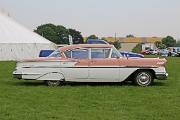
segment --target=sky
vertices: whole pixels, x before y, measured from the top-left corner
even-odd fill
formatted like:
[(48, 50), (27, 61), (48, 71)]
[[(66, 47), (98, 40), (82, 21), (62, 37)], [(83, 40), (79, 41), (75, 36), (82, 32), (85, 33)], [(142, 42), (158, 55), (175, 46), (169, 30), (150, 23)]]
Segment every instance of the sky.
[(10, 12), (8, 13), (17, 21), (32, 30), (38, 26), (42, 24), (48, 23), (52, 23), (58, 25), (62, 25), (68, 28), (73, 28), (77, 30), (82, 32), (83, 36), (87, 36), (93, 34), (95, 34), (101, 37), (106, 36), (115, 36), (115, 32), (118, 37), (124, 37), (129, 34), (132, 34), (137, 37), (164, 37), (170, 35), (177, 39), (180, 39), (180, 0), (0, 0), (0, 9)]

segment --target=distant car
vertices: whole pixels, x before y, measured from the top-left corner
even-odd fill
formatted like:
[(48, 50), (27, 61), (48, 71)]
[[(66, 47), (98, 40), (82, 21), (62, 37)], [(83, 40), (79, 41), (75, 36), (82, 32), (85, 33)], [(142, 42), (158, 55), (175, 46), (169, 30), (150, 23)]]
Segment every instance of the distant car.
[(99, 39), (88, 39), (87, 42), (87, 44), (109, 44), (107, 41)]
[(144, 55), (136, 53), (124, 51), (120, 51), (121, 55), (125, 57), (136, 58), (144, 58)]
[(146, 55), (150, 54), (150, 51), (148, 50), (142, 50), (140, 53), (144, 55)]
[(175, 57), (179, 55), (177, 54), (179, 53), (173, 52), (172, 51), (168, 53), (168, 57), (169, 56)]
[(53, 50), (41, 50), (39, 54), (39, 57), (47, 57), (52, 53), (55, 51)]
[(180, 51), (177, 52), (177, 57), (180, 57)]
[(162, 49), (159, 51), (159, 55), (164, 56), (162, 57), (166, 57), (170, 56), (174, 57), (178, 56), (178, 51), (177, 53), (172, 51), (168, 51), (167, 49)]
[(158, 53), (158, 51), (156, 50), (151, 50), (150, 53), (152, 55), (157, 55)]
[(146, 55), (157, 55), (158, 53), (158, 51), (157, 50), (149, 49), (147, 50), (143, 50), (142, 49), (141, 54)]
[(166, 59), (154, 58), (150, 58), (134, 59), (122, 57), (117, 49), (113, 45), (83, 44), (81, 45), (71, 45), (59, 48), (59, 49), (53, 52), (51, 57), (47, 57), (34, 59), (25, 60), (17, 62), (16, 67), (13, 73), (14, 77), (19, 79), (30, 80), (36, 80), (45, 81), (46, 84), (50, 86), (57, 86), (64, 82), (122, 82), (126, 80), (131, 80), (138, 85), (143, 87), (152, 85), (154, 79), (164, 80), (167, 78), (168, 74), (165, 69), (165, 65), (167, 61)]
[(163, 56), (164, 57), (168, 57), (169, 51), (166, 49), (162, 49), (159, 51), (159, 55)]

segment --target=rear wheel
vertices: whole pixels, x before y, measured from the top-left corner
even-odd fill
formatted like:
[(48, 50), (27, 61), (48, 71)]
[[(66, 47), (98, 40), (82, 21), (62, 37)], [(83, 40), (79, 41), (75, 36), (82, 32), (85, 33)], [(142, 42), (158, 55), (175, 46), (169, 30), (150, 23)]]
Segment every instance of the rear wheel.
[(149, 86), (152, 84), (154, 79), (152, 73), (148, 71), (140, 71), (135, 74), (134, 82), (136, 85), (144, 87)]
[(61, 85), (62, 81), (56, 81), (48, 80), (50, 81), (45, 81), (45, 82), (47, 86), (56, 87)]

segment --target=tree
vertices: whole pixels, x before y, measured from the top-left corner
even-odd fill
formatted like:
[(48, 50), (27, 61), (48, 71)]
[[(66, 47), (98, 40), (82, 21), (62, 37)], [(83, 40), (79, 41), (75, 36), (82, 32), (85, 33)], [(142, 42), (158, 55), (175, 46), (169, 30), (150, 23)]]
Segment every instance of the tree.
[(112, 44), (112, 42), (107, 40), (105, 37), (102, 37), (101, 40), (103, 40), (110, 44)]
[(176, 47), (180, 47), (180, 41), (177, 41), (176, 45), (174, 46)]
[(119, 50), (121, 47), (121, 43), (118, 41), (116, 41), (112, 43), (115, 47), (115, 48)]
[(140, 43), (136, 45), (132, 50), (132, 52), (139, 53), (142, 51), (142, 44)]
[(100, 39), (107, 41), (109, 41), (104, 37), (103, 37)]
[(159, 44), (158, 48), (161, 49), (165, 49), (166, 47), (166, 45), (161, 43), (162, 44)]
[(125, 37), (129, 38), (134, 37), (134, 35), (130, 34)]
[(71, 35), (73, 40), (73, 44), (80, 44), (84, 43), (83, 38), (81, 34), (81, 32), (77, 31), (74, 29), (70, 29), (68, 30), (70, 35)]
[(97, 39), (99, 38), (95, 35), (91, 35), (87, 37), (87, 41), (89, 39)]
[(166, 47), (166, 45), (159, 41), (155, 42), (156, 47), (160, 49), (165, 49)]
[(167, 36), (167, 37), (162, 39), (162, 43), (166, 45), (166, 47), (174, 47), (176, 45), (176, 41), (173, 37), (169, 36)]
[(69, 33), (68, 31), (64, 26), (58, 25), (57, 26), (53, 24), (46, 24), (38, 26), (36, 30), (34, 30), (35, 32), (49, 40), (57, 44), (68, 44), (69, 42), (69, 36), (68, 38)]

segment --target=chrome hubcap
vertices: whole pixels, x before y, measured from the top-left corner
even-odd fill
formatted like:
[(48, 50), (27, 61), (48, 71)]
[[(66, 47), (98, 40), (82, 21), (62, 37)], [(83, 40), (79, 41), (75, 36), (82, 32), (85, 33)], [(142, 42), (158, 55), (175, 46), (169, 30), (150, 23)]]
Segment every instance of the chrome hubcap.
[(137, 78), (137, 80), (138, 80), (140, 84), (145, 85), (149, 83), (151, 79), (151, 76), (149, 74), (145, 73), (140, 73)]
[(49, 85), (57, 85), (59, 82), (60, 81), (48, 81)]

